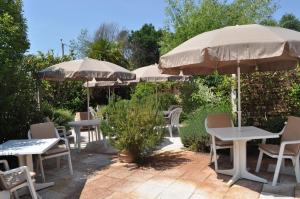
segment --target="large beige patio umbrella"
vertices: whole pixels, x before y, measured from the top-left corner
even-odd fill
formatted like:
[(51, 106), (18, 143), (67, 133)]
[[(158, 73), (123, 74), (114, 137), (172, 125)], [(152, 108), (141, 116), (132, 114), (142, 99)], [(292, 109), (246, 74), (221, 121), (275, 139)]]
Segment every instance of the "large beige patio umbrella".
[[(118, 79), (123, 80), (130, 80), (135, 79), (135, 75), (128, 70), (122, 67), (112, 63), (104, 61), (101, 61), (89, 58), (81, 59), (63, 62), (49, 67), (39, 72), (38, 75), (41, 79), (56, 81), (73, 80), (81, 80), (88, 81), (93, 79), (106, 81), (110, 81), (110, 80), (114, 81)], [(89, 113), (89, 89), (87, 89), (87, 110)]]
[(161, 57), (159, 66), (163, 73), (173, 74), (177, 74), (181, 73), (189, 75), (196, 74), (210, 74), (216, 70), (221, 74), (230, 74), (237, 73), (238, 81), (238, 126), (241, 127), (241, 108), (240, 85), (240, 72), (246, 73), (258, 71), (267, 71), (291, 69), (296, 67), (300, 59), (300, 32), (282, 28), (253, 24), (249, 25), (231, 26), (203, 33), (196, 36), (188, 40)]

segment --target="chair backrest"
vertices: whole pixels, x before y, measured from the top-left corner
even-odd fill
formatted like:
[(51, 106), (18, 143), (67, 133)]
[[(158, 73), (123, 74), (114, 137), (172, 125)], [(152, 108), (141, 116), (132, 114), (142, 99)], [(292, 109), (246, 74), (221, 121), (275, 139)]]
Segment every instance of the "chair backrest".
[(179, 119), (182, 112), (182, 108), (177, 108), (173, 109), (170, 113), (170, 121), (171, 125), (178, 125), (179, 123)]
[(46, 122), (44, 123), (40, 123), (31, 125), (30, 128), (28, 135), (29, 138), (32, 139), (42, 139), (55, 138), (59, 138), (59, 135), (55, 127), (53, 122)]
[(229, 127), (233, 127), (233, 123), (231, 119), (231, 117), (229, 113), (217, 113), (215, 114), (209, 114), (206, 119), (205, 122), (206, 129), (207, 128), (216, 128)]
[(175, 109), (175, 108), (179, 108), (179, 106), (177, 105), (170, 105), (168, 109), (168, 113), (169, 112)]
[[(284, 128), (283, 133), (281, 139), (281, 141), (291, 141), (300, 140), (300, 117), (289, 116), (288, 119), (286, 126)], [(300, 144), (290, 144), (285, 146), (286, 148), (287, 149), (295, 153), (298, 153), (300, 149)]]
[[(86, 120), (88, 120), (88, 114), (87, 112), (76, 112), (75, 117), (75, 121)], [(90, 117), (89, 118), (92, 119), (93, 119), (93, 116), (90, 111)]]

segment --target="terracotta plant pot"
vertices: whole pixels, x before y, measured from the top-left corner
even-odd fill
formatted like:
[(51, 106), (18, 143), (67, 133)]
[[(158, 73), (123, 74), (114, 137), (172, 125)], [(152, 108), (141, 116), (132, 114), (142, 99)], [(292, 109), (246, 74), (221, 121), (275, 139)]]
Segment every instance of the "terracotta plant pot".
[(127, 150), (124, 150), (120, 152), (119, 155), (119, 159), (121, 162), (128, 163), (133, 163), (135, 159), (135, 157), (131, 152)]

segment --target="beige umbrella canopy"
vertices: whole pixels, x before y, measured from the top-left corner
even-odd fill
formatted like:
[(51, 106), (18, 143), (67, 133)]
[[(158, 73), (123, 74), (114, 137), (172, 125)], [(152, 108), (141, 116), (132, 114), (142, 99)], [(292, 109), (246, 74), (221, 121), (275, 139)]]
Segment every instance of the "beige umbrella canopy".
[(171, 81), (185, 81), (189, 79), (189, 76), (178, 75), (174, 75), (162, 74), (159, 68), (158, 69), (158, 64), (152, 64), (154, 65), (144, 66), (132, 71), (132, 73), (135, 73), (136, 75), (136, 81), (156, 82)]
[(241, 110), (240, 87), (240, 72), (246, 72), (280, 70), (295, 68), (300, 60), (300, 32), (277, 27), (271, 27), (254, 24), (249, 25), (231, 26), (200, 34), (188, 40), (161, 57), (159, 66), (163, 73), (176, 74), (182, 73), (185, 74), (209, 74), (216, 71), (222, 74), (230, 74), (237, 73), (238, 79), (238, 126), (241, 127)]
[(96, 87), (113, 87), (128, 86), (132, 84), (132, 82), (135, 82), (135, 80), (127, 81), (123, 81), (119, 80), (115, 81), (97, 81), (94, 79), (91, 81), (86, 82), (82, 85), (85, 87), (93, 88)]
[[(63, 62), (49, 67), (43, 70), (38, 73), (39, 78), (42, 79), (54, 81), (75, 80), (84, 80), (86, 81), (91, 80), (94, 78), (98, 80), (108, 81), (120, 79), (121, 80), (130, 80), (135, 79), (135, 74), (124, 68), (115, 64), (109, 62), (96, 60), (89, 58), (82, 59)], [(87, 87), (87, 109), (89, 112), (89, 90)]]
[(75, 60), (63, 62), (49, 67), (43, 70), (38, 73), (39, 77), (42, 79), (57, 81), (62, 81), (67, 79), (76, 80), (92, 80), (94, 77), (98, 80), (106, 80), (104, 81), (113, 80), (118, 80), (116, 79), (125, 80), (131, 80), (135, 78), (135, 74), (132, 73), (128, 70), (122, 67), (112, 63), (104, 61), (101, 61), (89, 58), (85, 58), (83, 59)]
[(254, 24), (249, 25), (231, 26), (203, 33), (196, 36), (188, 40), (161, 57), (160, 60), (160, 68), (163, 69), (163, 73), (174, 74), (179, 74), (180, 70), (185, 74), (209, 74), (216, 70), (220, 73), (224, 74), (229, 74), (236, 73), (237, 63), (238, 60), (241, 72), (265, 71), (274, 70), (281, 70), (294, 67), (300, 59), (300, 33), (292, 30), (276, 27), (272, 27)]

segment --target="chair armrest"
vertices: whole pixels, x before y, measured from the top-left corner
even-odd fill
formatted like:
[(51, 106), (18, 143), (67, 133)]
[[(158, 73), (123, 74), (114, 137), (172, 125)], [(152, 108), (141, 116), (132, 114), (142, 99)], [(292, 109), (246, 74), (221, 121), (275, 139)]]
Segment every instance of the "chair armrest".
[[(280, 137), (282, 135), (286, 126), (287, 122), (285, 122), (285, 125), (282, 130), (278, 133), (275, 134), (278, 134)], [(262, 144), (265, 144), (267, 139), (265, 138), (263, 139), (262, 140)], [(272, 139), (274, 138), (269, 138)]]
[(5, 176), (6, 175), (14, 173), (21, 172), (27, 171), (26, 172), (28, 171), (29, 174), (28, 168), (27, 170), (27, 166), (22, 166), (14, 169), (13, 169), (3, 172)]
[(3, 164), (6, 171), (9, 170), (9, 165), (7, 161), (8, 160), (0, 160), (0, 164)]
[(300, 140), (293, 140), (291, 141), (282, 141), (281, 144), (282, 145), (297, 144), (300, 144)]
[(291, 144), (300, 144), (300, 140), (294, 140), (290, 141), (282, 141), (280, 145), (279, 156), (282, 156), (284, 152), (285, 146)]

